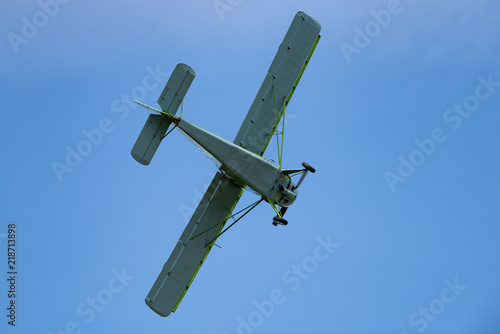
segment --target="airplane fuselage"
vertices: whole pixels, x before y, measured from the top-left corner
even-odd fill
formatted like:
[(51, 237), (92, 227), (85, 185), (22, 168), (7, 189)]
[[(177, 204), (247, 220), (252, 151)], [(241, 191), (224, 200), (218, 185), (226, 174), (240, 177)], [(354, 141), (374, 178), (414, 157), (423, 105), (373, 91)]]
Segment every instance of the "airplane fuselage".
[(182, 132), (199, 146), (203, 150), (222, 164), (221, 169), (227, 173), (233, 180), (243, 187), (247, 186), (275, 204), (285, 207), (290, 206), (295, 200), (298, 194), (293, 181), (288, 175), (284, 175), (279, 168), (266, 159), (238, 145), (199, 127), (183, 119), (172, 116), (173, 121)]

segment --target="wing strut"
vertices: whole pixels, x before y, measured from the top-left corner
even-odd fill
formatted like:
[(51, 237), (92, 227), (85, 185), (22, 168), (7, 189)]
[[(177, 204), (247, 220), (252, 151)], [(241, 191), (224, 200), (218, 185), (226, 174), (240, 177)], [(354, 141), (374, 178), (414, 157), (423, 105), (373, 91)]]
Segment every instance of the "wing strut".
[[(190, 240), (192, 240), (196, 238), (221, 224), (225, 224), (230, 218), (233, 218), (233, 220), (235, 216), (248, 209), (249, 208), (251, 209), (247, 212), (241, 217), (236, 220), (237, 221), (240, 219), (254, 207), (251, 206), (253, 206), (260, 203), (260, 201), (257, 201), (257, 202), (250, 205), (236, 213), (229, 216), (223, 221), (219, 222), (211, 227), (203, 231), (189, 239)], [(207, 245), (210, 244), (209, 242)], [(219, 235), (223, 233), (218, 234)]]
[[(284, 131), (285, 115), (286, 107), (284, 106), (278, 115), (277, 111), (276, 106), (275, 92), (275, 88), (273, 84), (273, 98), (274, 108), (275, 120), (274, 133), (276, 133), (278, 154), (279, 166), (278, 166), (281, 170), (282, 162), (283, 151)], [(279, 122), (282, 117), (281, 145), (280, 142), (280, 134), (278, 128)]]
[(214, 239), (207, 244), (207, 246), (214, 242), (218, 238), (231, 227), (235, 224), (247, 214), (254, 209), (257, 205), (261, 203), (264, 199), (263, 198), (261, 199), (249, 206), (250, 207), (242, 216), (237, 219), (230, 225), (222, 231), (217, 235), (216, 235)]
[(231, 218), (233, 218), (242, 212), (245, 211), (239, 218), (235, 219), (235, 221), (225, 229), (219, 233), (209, 242), (204, 246), (206, 247), (212, 243), (225, 232), (231, 227), (235, 224), (247, 214), (254, 209), (257, 205), (261, 203), (264, 199), (263, 198), (259, 200), (248, 206), (236, 213), (228, 217), (223, 221), (218, 223), (207, 229), (194, 236), (190, 239), (190, 241), (198, 237), (212, 229), (222, 224), (224, 224)]

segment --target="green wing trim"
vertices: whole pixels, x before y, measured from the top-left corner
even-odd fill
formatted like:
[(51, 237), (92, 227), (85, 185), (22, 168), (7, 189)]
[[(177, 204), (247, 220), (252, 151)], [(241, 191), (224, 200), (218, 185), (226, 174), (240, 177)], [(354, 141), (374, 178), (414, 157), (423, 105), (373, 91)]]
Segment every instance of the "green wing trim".
[[(209, 253), (215, 243), (215, 238), (208, 246), (208, 247), (202, 259), (188, 283), (181, 296), (174, 307), (172, 311), (173, 312), (175, 312), (194, 279)], [(234, 203), (228, 214), (224, 219), (224, 223), (220, 224), (220, 228), (217, 230), (216, 239), (224, 227), (225, 224), (231, 215), (231, 214), (238, 202), (242, 195), (244, 191), (243, 188)]]
[[(200, 269), (225, 223), (242, 195), (243, 189), (219, 172), (215, 176), (190, 220), (146, 298), (146, 304), (155, 312), (165, 317), (176, 310)], [(202, 231), (206, 232), (199, 235)], [(215, 226), (219, 228), (210, 228)]]
[(297, 79), (293, 86), (292, 90), (286, 100), (283, 108), (278, 115), (278, 116), (275, 121), (275, 123), (269, 136), (263, 148), (260, 152), (259, 155), (263, 155), (280, 121), (282, 117), (285, 112), (285, 110), (288, 105), (303, 74), (310, 60), (321, 37), (319, 34), (310, 52), (306, 61), (303, 66)]
[(283, 115), (286, 108), (319, 41), (321, 27), (318, 22), (308, 15), (302, 12), (298, 12), (295, 17), (278, 49), (264, 80), (233, 142), (252, 152), (262, 156)]

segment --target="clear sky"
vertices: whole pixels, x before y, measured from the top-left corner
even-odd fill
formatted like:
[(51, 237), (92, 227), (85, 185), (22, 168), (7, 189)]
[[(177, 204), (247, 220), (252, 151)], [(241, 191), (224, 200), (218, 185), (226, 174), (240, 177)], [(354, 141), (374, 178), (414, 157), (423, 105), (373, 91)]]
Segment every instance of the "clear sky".
[[(497, 333), (500, 328), (499, 248), (500, 197), (498, 129), (500, 118), (499, 1), (345, 1), (249, 0), (107, 1), (29, 0), (20, 2), (4, 1), (0, 6), (0, 61), (2, 110), (0, 123), (1, 173), (0, 249), (2, 266), (0, 326), (2, 333), (229, 333)], [(192, 211), (216, 171), (215, 166), (176, 131), (164, 140), (150, 166), (141, 166), (129, 155), (147, 116), (146, 111), (129, 103), (132, 97), (154, 106), (174, 66), (181, 61), (193, 67), (197, 75), (184, 101), (183, 117), (232, 141), (294, 16), (301, 9), (322, 23), (322, 38), (287, 110), (284, 168), (297, 168), (305, 160), (318, 170), (306, 178), (296, 202), (287, 212), (288, 226), (272, 226), (273, 209), (263, 204), (220, 238), (188, 291), (177, 312), (163, 319), (148, 308), (143, 301), (179, 237)], [(8, 306), (7, 230), (10, 223), (16, 223), (16, 328), (7, 324)], [(258, 199), (249, 191), (238, 205), (240, 209)], [(273, 144), (264, 156), (278, 160)]]

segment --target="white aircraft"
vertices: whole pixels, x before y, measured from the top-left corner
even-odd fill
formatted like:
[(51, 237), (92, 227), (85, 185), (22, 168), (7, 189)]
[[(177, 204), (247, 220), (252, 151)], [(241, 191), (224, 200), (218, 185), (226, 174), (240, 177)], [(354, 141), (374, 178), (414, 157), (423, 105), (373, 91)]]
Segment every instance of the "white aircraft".
[[(183, 118), (175, 116), (195, 76), (194, 70), (186, 64), (178, 64), (174, 70), (158, 100), (161, 110), (136, 102), (158, 113), (150, 115), (135, 144), (131, 153), (135, 160), (144, 165), (149, 164), (161, 142), (175, 127), (185, 135), (205, 154), (218, 162), (219, 169), (190, 220), (146, 298), (146, 303), (153, 311), (165, 317), (176, 310), (217, 238), (262, 201), (268, 202), (277, 214), (273, 219), (273, 225), (284, 225), (288, 223), (283, 217), (288, 207), (294, 203), (298, 194), (297, 190), (308, 171), (316, 172), (309, 164), (303, 163), (303, 168), (288, 170), (281, 168), (282, 158), (284, 122), (280, 134), (278, 128), (286, 108), (320, 38), (321, 26), (315, 19), (303, 12), (298, 12), (295, 16), (256, 96), (235, 138), (232, 142), (218, 136), (187, 121)], [(235, 214), (231, 214), (247, 186), (262, 197), (257, 202)], [(279, 162), (278, 167), (262, 157), (271, 139), (275, 134), (278, 139)], [(230, 226), (223, 230), (226, 223), (231, 218), (236, 219)], [(302, 174), (296, 185), (291, 177)], [(174, 128), (167, 132), (172, 123)]]

